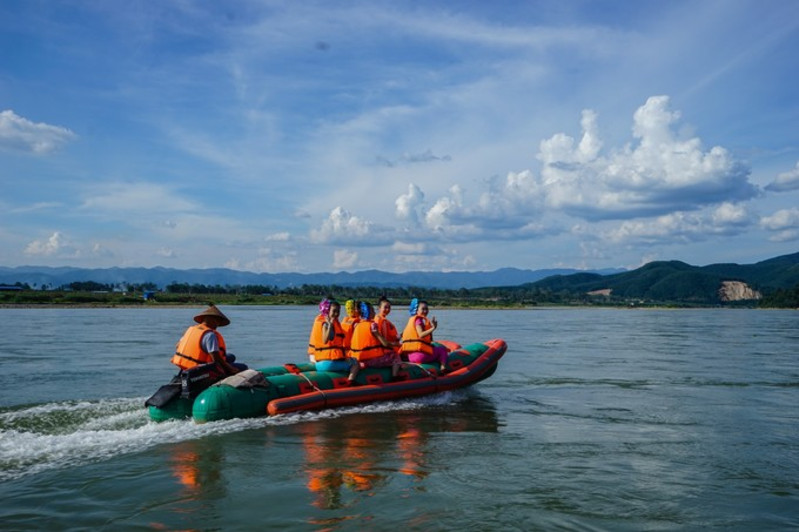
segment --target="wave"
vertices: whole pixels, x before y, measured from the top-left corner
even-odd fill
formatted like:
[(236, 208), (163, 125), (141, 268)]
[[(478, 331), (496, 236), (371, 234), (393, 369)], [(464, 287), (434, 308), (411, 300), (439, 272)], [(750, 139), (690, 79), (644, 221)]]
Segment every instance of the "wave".
[(93, 401), (68, 401), (13, 408), (0, 408), (0, 482), (52, 470), (78, 466), (105, 460), (121, 455), (140, 452), (157, 445), (167, 444), (276, 425), (286, 425), (359, 413), (375, 413), (445, 406), (459, 403), (469, 396), (468, 390), (458, 390), (420, 398), (327, 410), (248, 419), (235, 419), (196, 425), (192, 420), (176, 420), (157, 423), (150, 420), (147, 409), (142, 407), (146, 398), (121, 398)]

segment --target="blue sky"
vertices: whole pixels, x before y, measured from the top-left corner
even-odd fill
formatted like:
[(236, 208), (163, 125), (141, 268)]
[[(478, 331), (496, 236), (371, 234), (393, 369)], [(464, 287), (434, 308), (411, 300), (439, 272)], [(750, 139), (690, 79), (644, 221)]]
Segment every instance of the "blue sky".
[(0, 11), (0, 264), (94, 267), (129, 266), (191, 268), (225, 267), (260, 272), (451, 270), (636, 267), (652, 260), (679, 260), (698, 265), (722, 262), (752, 263), (799, 249), (799, 2), (725, 0), (721, 1), (328, 2), (236, 1), (69, 1), (5, 0)]

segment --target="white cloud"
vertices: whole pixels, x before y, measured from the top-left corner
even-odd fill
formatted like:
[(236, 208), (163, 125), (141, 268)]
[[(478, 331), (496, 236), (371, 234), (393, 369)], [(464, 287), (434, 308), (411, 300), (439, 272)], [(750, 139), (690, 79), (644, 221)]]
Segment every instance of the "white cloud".
[(274, 233), (266, 236), (265, 240), (269, 242), (288, 242), (291, 238), (290, 232), (277, 232), (279, 233)]
[(449, 240), (462, 242), (492, 239), (516, 239), (533, 238), (560, 231), (559, 224), (551, 221), (547, 224), (540, 223), (540, 218), (543, 214), (541, 197), (539, 193), (540, 186), (530, 171), (509, 173), (504, 180), (492, 179), (487, 191), (482, 194), (474, 205), (466, 202), (464, 189), (458, 185), (451, 186), (448, 195), (440, 197), (427, 211), (420, 210), (420, 202), (413, 203), (408, 199), (412, 196), (419, 198), (424, 196), (420, 189), (397, 199), (398, 215), (416, 211), (410, 209), (411, 204), (418, 208), (426, 230), (412, 230), (403, 235), (403, 239), (408, 241)]
[(161, 247), (155, 252), (156, 256), (163, 258), (172, 259), (176, 258), (177, 254), (174, 249), (166, 247)]
[(198, 204), (187, 199), (181, 194), (163, 185), (145, 182), (115, 182), (107, 183), (93, 184), (89, 194), (83, 199), (80, 209), (97, 213), (111, 214), (115, 216), (133, 216), (152, 213), (165, 213), (198, 212), (202, 210)]
[(405, 165), (432, 162), (449, 162), (453, 159), (450, 155), (438, 156), (436, 155), (429, 149), (421, 153), (403, 153), (398, 159), (394, 160), (383, 156), (379, 156), (376, 158), (378, 163), (391, 168), (401, 165)]
[(341, 207), (335, 207), (329, 214), (328, 218), (323, 221), (321, 227), (316, 230), (310, 230), (310, 240), (315, 243), (330, 243), (335, 244), (376, 246), (390, 244), (393, 240), (393, 231), (387, 228), (379, 226), (373, 222), (358, 217)]
[(115, 253), (100, 243), (94, 243), (92, 246), (92, 253), (95, 257), (104, 258), (111, 258), (115, 257)]
[(339, 269), (344, 269), (351, 268), (358, 263), (358, 253), (356, 252), (343, 249), (334, 250), (333, 267)]
[(776, 242), (782, 242), (791, 241), (799, 239), (799, 209), (795, 208), (783, 209), (776, 212), (773, 215), (761, 218), (761, 226), (766, 230), (776, 233), (769, 238)]
[(295, 271), (299, 271), (299, 264), (297, 252), (293, 250), (280, 252), (270, 248), (259, 248), (258, 255), (254, 260), (242, 261), (238, 259), (230, 259), (224, 265), (229, 268), (257, 272), (271, 272), (269, 273)]
[(0, 149), (4, 148), (13, 151), (28, 152), (38, 154), (46, 154), (56, 150), (70, 141), (76, 139), (77, 135), (67, 128), (41, 123), (36, 123), (18, 115), (11, 110), (0, 111)]
[(64, 207), (63, 204), (59, 202), (38, 202), (33, 204), (24, 206), (20, 206), (13, 208), (7, 210), (12, 213), (16, 214), (40, 211), (50, 211)]
[(395, 200), (397, 218), (414, 222), (422, 219), (427, 231), (407, 231), (402, 240), (413, 242), (434, 240), (463, 242), (498, 239), (507, 240), (539, 238), (564, 232), (564, 214), (591, 222), (632, 219), (608, 234), (615, 241), (635, 240), (652, 241), (668, 240), (670, 232), (677, 238), (699, 240), (706, 234), (737, 234), (752, 224), (752, 218), (740, 201), (752, 198), (757, 190), (748, 181), (748, 170), (738, 163), (720, 146), (704, 151), (698, 138), (679, 139), (672, 129), (680, 114), (669, 110), (667, 96), (650, 97), (634, 114), (632, 132), (637, 142), (603, 155), (596, 113), (590, 110), (583, 111), (581, 123), (583, 133), (579, 141), (561, 132), (541, 142), (537, 157), (544, 165), (539, 178), (530, 170), (508, 173), (504, 179), (494, 178), (476, 202), (468, 202), (463, 187), (454, 185), (427, 210), (423, 209), (424, 192), (415, 184)]
[(608, 241), (614, 243), (648, 245), (705, 241), (710, 235), (731, 235), (740, 234), (752, 225), (754, 219), (743, 206), (729, 203), (725, 203), (706, 212), (698, 213), (674, 212), (651, 219), (645, 219), (625, 221), (615, 228), (605, 232), (603, 236)]
[(80, 252), (65, 238), (61, 232), (56, 231), (48, 238), (44, 240), (34, 240), (27, 245), (24, 251), (25, 254), (30, 256), (45, 257), (76, 258), (80, 256)]
[(401, 220), (408, 220), (414, 224), (417, 224), (419, 219), (419, 211), (424, 199), (424, 192), (416, 185), (412, 183), (408, 185), (408, 193), (400, 196), (395, 200), (396, 209), (395, 213), (397, 218)]
[(482, 238), (482, 229), (475, 224), (476, 220), (470, 208), (463, 201), (463, 190), (459, 185), (455, 185), (450, 188), (449, 195), (438, 199), (435, 203), (425, 214), (425, 223), (430, 233), (429, 235), (414, 235), (418, 238), (435, 238), (453, 241), (461, 241), (476, 240)]
[(771, 183), (766, 186), (765, 189), (776, 192), (782, 192), (795, 190), (799, 189), (799, 162), (797, 162), (795, 167), (790, 171), (778, 174), (777, 178)]
[(744, 206), (740, 204), (736, 204), (725, 202), (712, 211), (711, 218), (712, 226), (717, 228), (730, 227), (746, 227), (752, 224), (753, 218)]
[(732, 159), (724, 148), (716, 146), (704, 152), (699, 138), (679, 139), (671, 129), (680, 113), (670, 111), (668, 96), (651, 97), (634, 114), (632, 132), (638, 144), (629, 144), (605, 157), (600, 154), (601, 141), (598, 137), (595, 114), (584, 111), (582, 121), (583, 137), (576, 146), (573, 138), (561, 133), (541, 142), (538, 158), (543, 164), (541, 183), (547, 206), (587, 220), (620, 219), (657, 215), (677, 211), (694, 210), (713, 203), (746, 200), (755, 196), (756, 188), (748, 182), (749, 169)]
[[(404, 255), (422, 255), (429, 254), (429, 248), (427, 244), (421, 242), (413, 243), (402, 242), (398, 241), (393, 244), (391, 248), (394, 253)], [(435, 248), (437, 253), (438, 249), (439, 248)]]

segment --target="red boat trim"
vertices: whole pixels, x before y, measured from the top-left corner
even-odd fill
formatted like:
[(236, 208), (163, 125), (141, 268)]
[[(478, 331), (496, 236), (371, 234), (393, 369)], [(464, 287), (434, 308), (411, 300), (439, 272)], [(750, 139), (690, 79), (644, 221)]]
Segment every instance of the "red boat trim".
[(480, 380), (498, 362), (508, 347), (502, 339), (495, 339), (485, 343), (489, 348), (470, 364), (442, 376), (421, 378), (412, 380), (373, 385), (368, 384), (356, 387), (338, 388), (323, 391), (317, 391), (271, 400), (267, 406), (268, 415), (274, 415), (307, 410), (315, 410), (332, 407), (348, 406), (378, 401), (394, 400), (425, 395), (462, 388)]

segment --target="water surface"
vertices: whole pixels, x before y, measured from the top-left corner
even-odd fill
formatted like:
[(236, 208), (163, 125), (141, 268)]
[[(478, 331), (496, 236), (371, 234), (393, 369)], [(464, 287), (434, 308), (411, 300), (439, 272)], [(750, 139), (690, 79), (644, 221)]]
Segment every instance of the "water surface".
[[(330, 411), (196, 425), (190, 421), (151, 423), (142, 405), (145, 398), (175, 373), (168, 362), (174, 345), (193, 316), (192, 309), (152, 309), (1, 309), (7, 333), (0, 338), (0, 515), (3, 530), (70, 529), (230, 530), (287, 527), (299, 530), (383, 530), (401, 527), (413, 530), (678, 530), (712, 528), (727, 530), (785, 530), (799, 527), (799, 313), (790, 311), (553, 309), (436, 311), (440, 337), (468, 343), (502, 337), (510, 346), (494, 376), (470, 389), (420, 399)], [(233, 323), (223, 330), (230, 350), (256, 368), (301, 360), (315, 309), (307, 307), (225, 307)], [(398, 307), (392, 316), (398, 325), (406, 320)]]

